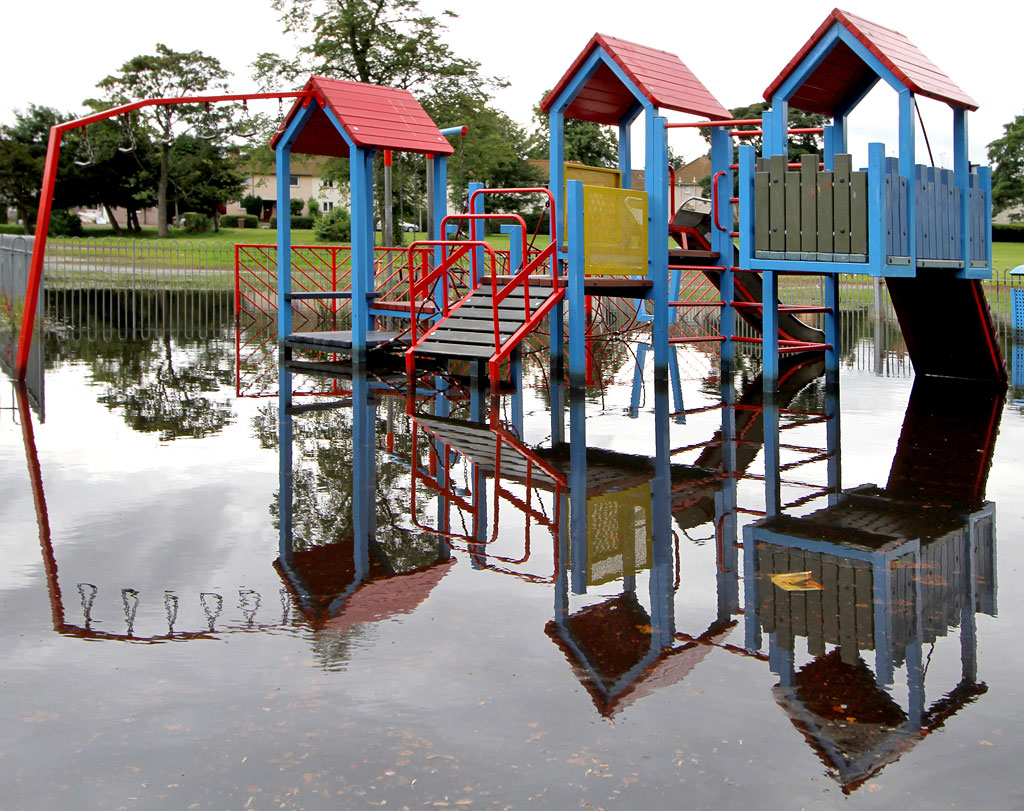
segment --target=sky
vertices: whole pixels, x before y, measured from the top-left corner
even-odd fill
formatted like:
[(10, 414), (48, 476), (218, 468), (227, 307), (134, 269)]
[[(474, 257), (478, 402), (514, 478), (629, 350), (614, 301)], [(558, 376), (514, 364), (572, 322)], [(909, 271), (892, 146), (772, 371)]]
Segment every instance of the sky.
[[(484, 74), (504, 78), (511, 86), (496, 93), (494, 103), (526, 128), (531, 126), (532, 106), (558, 81), (595, 31), (675, 53), (726, 108), (758, 102), (767, 87), (834, 7), (832, 2), (800, 0), (799, 11), (767, 15), (764, 4), (740, 0), (727, 4), (656, 0), (565, 2), (526, 0), (501, 5), (490, 0), (421, 0), (422, 10), (439, 16), (447, 8), (459, 16), (448, 20), (447, 40), (457, 55), (478, 61)], [(77, 113), (83, 100), (97, 94), (94, 84), (134, 55), (152, 52), (157, 41), (179, 51), (199, 50), (216, 57), (234, 74), (229, 87), (236, 92), (255, 90), (249, 64), (263, 51), (292, 52), (297, 41), (283, 33), (269, 0), (181, 0), (163, 5), (160, 19), (141, 6), (126, 13), (99, 10), (78, 0), (15, 3), (5, 11), (5, 76), (0, 85), (0, 122), (11, 122), (14, 111), (35, 103)], [(1001, 0), (979, 0), (963, 5), (883, 0), (847, 0), (843, 9), (904, 34), (980, 106), (969, 118), (969, 154), (972, 162), (986, 163), (986, 145), (1002, 134), (1003, 125), (1024, 112), (1024, 73), (1020, 58), (1020, 31), (1024, 29), (1024, 3)], [(877, 87), (850, 118), (850, 139), (855, 158), (866, 162), (866, 143), (879, 140), (895, 146), (896, 95), (886, 87)], [(952, 165), (952, 116), (946, 106), (923, 98), (920, 106), (936, 165)], [(674, 130), (669, 139), (674, 151), (688, 159), (699, 157), (706, 145), (690, 132)], [(918, 162), (927, 158), (923, 140), (919, 137)], [(686, 120), (685, 116), (669, 113), (669, 120)]]

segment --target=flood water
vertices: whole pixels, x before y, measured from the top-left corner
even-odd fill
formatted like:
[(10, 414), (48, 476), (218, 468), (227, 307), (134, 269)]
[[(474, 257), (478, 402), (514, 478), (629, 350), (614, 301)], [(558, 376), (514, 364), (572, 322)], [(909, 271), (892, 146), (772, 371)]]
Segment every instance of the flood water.
[(546, 364), (528, 355), (521, 389), (495, 401), (449, 379), (424, 378), (412, 409), (388, 375), (344, 379), (278, 371), (274, 344), (215, 315), (197, 328), (192, 320), (151, 333), (54, 328), (45, 341), (45, 390), (22, 394), (5, 380), (0, 391), (0, 509), (1, 771), (4, 809), (527, 808), (1021, 808), (1024, 796), (1016, 769), (1024, 744), (1021, 680), (1024, 601), (1015, 581), (1024, 571), (1024, 393), (914, 380), (906, 358), (864, 336), (845, 355), (837, 394), (814, 361), (792, 365), (777, 398), (762, 398), (758, 358), (744, 354), (723, 378), (716, 346), (676, 347), (668, 386), (655, 385), (652, 358), (635, 334), (600, 343), (587, 396), (566, 401), (563, 448), (554, 448)]

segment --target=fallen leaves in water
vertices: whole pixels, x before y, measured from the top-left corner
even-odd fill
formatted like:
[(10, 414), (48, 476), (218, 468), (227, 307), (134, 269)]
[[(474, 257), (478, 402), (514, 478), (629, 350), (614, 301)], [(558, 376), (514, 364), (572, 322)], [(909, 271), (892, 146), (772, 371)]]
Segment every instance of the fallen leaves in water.
[(812, 578), (810, 570), (802, 572), (798, 572), (782, 573), (771, 575), (771, 579), (774, 584), (785, 591), (795, 592), (823, 590), (823, 586)]

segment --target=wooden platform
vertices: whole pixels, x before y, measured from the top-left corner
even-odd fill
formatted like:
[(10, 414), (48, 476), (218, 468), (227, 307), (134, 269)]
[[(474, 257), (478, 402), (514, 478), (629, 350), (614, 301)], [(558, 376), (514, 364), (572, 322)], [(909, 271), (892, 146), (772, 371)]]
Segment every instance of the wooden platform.
[[(342, 331), (306, 332), (290, 333), (285, 340), (285, 346), (291, 348), (332, 352), (337, 351), (349, 353), (352, 348), (352, 333), (349, 329)], [(369, 331), (366, 337), (367, 348), (374, 348), (395, 341), (404, 340), (399, 338), (400, 333), (376, 331)]]

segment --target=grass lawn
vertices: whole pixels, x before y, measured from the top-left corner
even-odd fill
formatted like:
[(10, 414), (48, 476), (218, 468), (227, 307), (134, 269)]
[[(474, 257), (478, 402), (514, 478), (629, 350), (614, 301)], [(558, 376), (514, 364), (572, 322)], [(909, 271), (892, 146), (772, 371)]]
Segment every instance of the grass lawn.
[(997, 242), (993, 244), (993, 268), (1000, 270), (1008, 270), (1024, 264), (1024, 242), (1020, 243), (1012, 242)]

